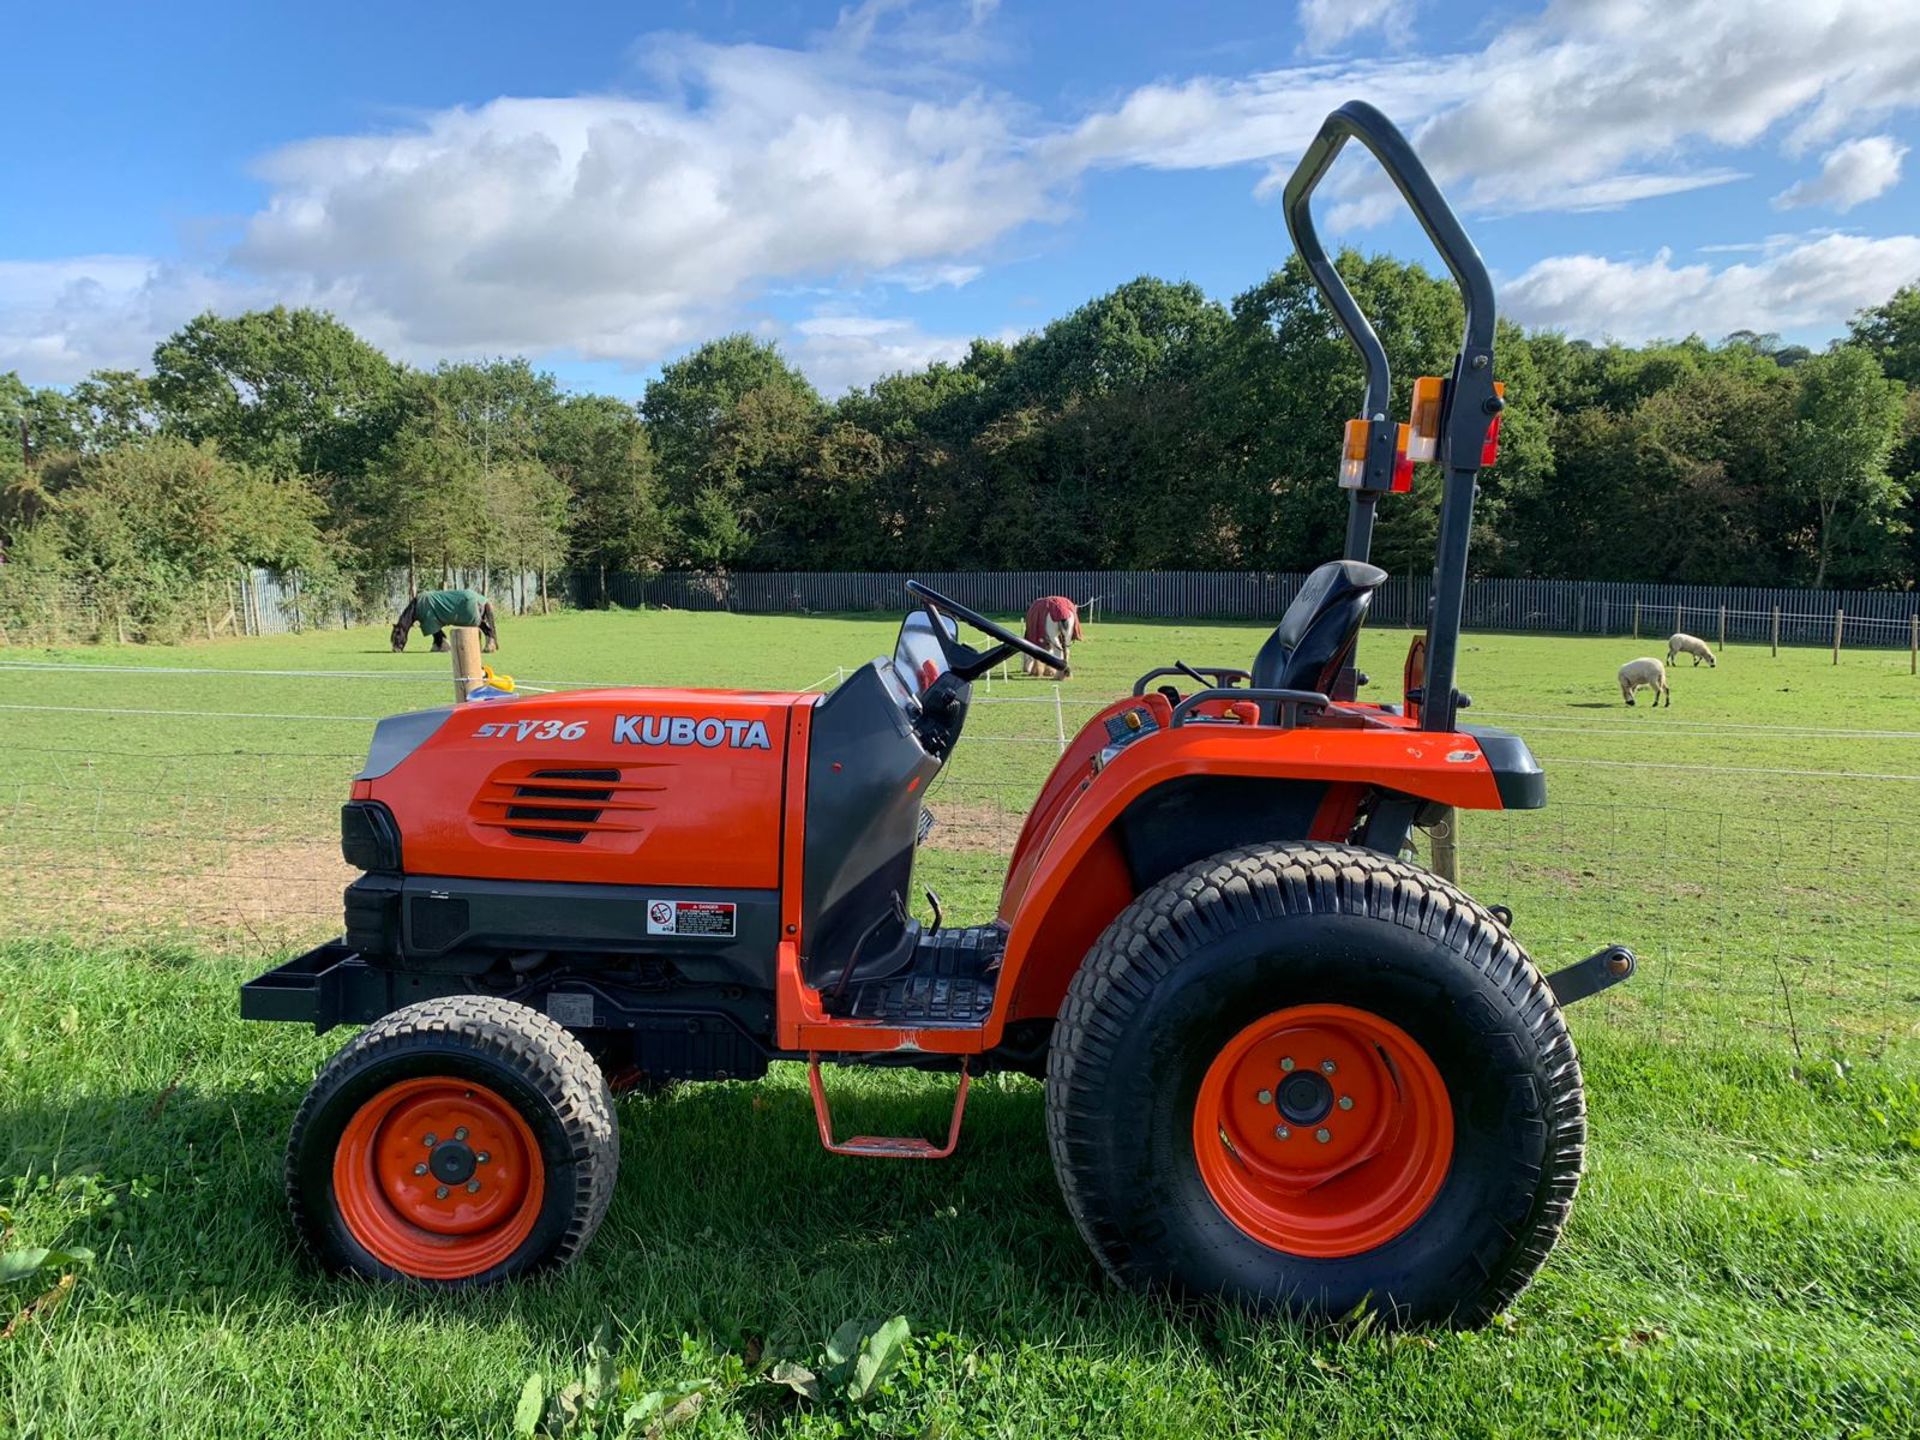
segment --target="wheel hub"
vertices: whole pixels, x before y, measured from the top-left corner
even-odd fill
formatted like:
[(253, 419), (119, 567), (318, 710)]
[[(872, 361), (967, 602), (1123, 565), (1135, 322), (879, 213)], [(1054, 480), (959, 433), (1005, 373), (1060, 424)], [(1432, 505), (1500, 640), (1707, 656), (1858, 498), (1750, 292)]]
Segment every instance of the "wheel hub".
[(348, 1123), (335, 1154), (334, 1188), (344, 1222), (362, 1246), (383, 1264), (419, 1278), (455, 1279), (483, 1272), (511, 1255), (533, 1230), (544, 1194), (544, 1166), (530, 1126), (512, 1105), (489, 1088), (456, 1078), (427, 1077), (395, 1083), (371, 1097)]
[(1253, 1238), (1282, 1252), (1329, 1258), (1356, 1254), (1391, 1241), (1418, 1221), (1440, 1189), (1452, 1159), (1453, 1109), (1440, 1073), (1422, 1046), (1396, 1025), (1368, 1011), (1341, 1005), (1306, 1005), (1284, 1008), (1250, 1024), (1226, 1043), (1203, 1077), (1193, 1121), (1195, 1155), (1202, 1179), (1225, 1218)]
[(431, 1174), (444, 1185), (465, 1184), (473, 1175), (477, 1167), (474, 1151), (462, 1141), (448, 1141), (438, 1144), (432, 1151), (428, 1163)]
[(1294, 1125), (1314, 1125), (1327, 1116), (1334, 1106), (1334, 1093), (1331, 1085), (1317, 1072), (1295, 1072), (1282, 1081), (1278, 1088), (1276, 1102), (1280, 1114)]

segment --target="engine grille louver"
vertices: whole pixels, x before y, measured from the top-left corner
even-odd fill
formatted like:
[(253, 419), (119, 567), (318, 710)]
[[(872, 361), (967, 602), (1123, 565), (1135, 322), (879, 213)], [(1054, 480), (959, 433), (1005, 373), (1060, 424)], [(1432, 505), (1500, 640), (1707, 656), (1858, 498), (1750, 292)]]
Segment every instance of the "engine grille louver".
[(539, 769), (520, 776), (495, 776), (476, 802), (478, 823), (518, 838), (577, 845), (596, 834), (638, 833), (645, 827), (625, 820), (629, 813), (651, 811), (654, 805), (637, 798), (640, 793), (662, 789), (658, 783), (623, 782), (623, 772), (617, 768)]

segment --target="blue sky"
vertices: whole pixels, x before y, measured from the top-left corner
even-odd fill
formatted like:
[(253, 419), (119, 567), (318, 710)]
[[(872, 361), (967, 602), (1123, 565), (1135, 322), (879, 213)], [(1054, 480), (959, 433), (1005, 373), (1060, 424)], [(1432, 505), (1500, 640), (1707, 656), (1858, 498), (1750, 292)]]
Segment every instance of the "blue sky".
[[(1115, 3), (630, 4), (223, 5), (30, 6), (10, 23), (10, 203), (0, 210), (0, 365), (36, 383), (68, 383), (98, 366), (141, 366), (156, 341), (198, 311), (278, 303), (324, 305), (402, 359), (528, 353), (574, 386), (634, 394), (662, 361), (711, 335), (744, 328), (777, 340), (830, 394), (893, 369), (959, 355), (971, 335), (1015, 336), (1142, 272), (1192, 280), (1223, 299), (1253, 283), (1288, 253), (1277, 187), (1325, 111), (1351, 95), (1370, 99), (1405, 125), (1468, 219), (1514, 318), (1600, 339), (1761, 328), (1816, 344), (1842, 331), (1851, 312), (1920, 277), (1920, 204), (1907, 161), (1920, 126), (1920, 4), (1870, 0), (1311, 0), (1180, 6)], [(1328, 237), (1419, 259), (1428, 252), (1355, 155), (1343, 160), (1324, 201)]]

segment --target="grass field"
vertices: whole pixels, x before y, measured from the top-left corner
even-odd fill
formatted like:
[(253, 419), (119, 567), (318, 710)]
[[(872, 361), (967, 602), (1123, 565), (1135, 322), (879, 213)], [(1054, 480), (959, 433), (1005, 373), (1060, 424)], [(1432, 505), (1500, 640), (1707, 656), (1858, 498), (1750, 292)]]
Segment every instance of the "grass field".
[[(505, 1435), (529, 1375), (563, 1387), (606, 1321), (623, 1400), (575, 1433), (617, 1433), (631, 1396), (654, 1393), (702, 1398), (676, 1435), (1194, 1435), (1912, 1434), (1920, 1393), (1920, 883), (1911, 860), (1920, 772), (1920, 687), (1901, 654), (1731, 651), (1717, 671), (1678, 669), (1672, 711), (1622, 708), (1611, 672), (1653, 642), (1472, 636), (1461, 670), (1477, 718), (1523, 731), (1549, 768), (1552, 805), (1538, 816), (1470, 816), (1462, 840), (1462, 880), (1484, 899), (1513, 905), (1521, 938), (1549, 965), (1618, 938), (1643, 952), (1636, 981), (1573, 1012), (1594, 1111), (1590, 1171), (1567, 1239), (1503, 1324), (1472, 1335), (1386, 1336), (1363, 1324), (1319, 1332), (1167, 1308), (1117, 1293), (1101, 1279), (1061, 1208), (1044, 1148), (1039, 1086), (1004, 1077), (978, 1085), (960, 1156), (925, 1168), (834, 1159), (819, 1151), (800, 1074), (622, 1101), (624, 1179), (601, 1237), (570, 1273), (507, 1291), (450, 1300), (323, 1279), (292, 1252), (279, 1192), (280, 1149), (299, 1094), (340, 1039), (236, 1022), (234, 986), (277, 951), (337, 927), (336, 809), (375, 716), (443, 699), (445, 657), (386, 654), (383, 631), (362, 630), (166, 650), (0, 651), (0, 781), (0, 870), (11, 938), (0, 944), (0, 1204), (12, 1217), (0, 1251), (84, 1245), (96, 1254), (63, 1295), (53, 1270), (1, 1287), (0, 1402), (0, 1435)], [(941, 817), (922, 874), (961, 920), (989, 914), (1017, 817), (1080, 715), (1158, 662), (1245, 664), (1262, 636), (1254, 626), (1103, 624), (1078, 651), (1071, 683), (995, 682), (929, 804)], [(594, 613), (508, 623), (501, 665), (525, 681), (808, 685), (887, 648), (891, 620)], [(914, 1327), (907, 1363), (873, 1400), (810, 1402), (757, 1378), (776, 1357), (811, 1359), (843, 1320), (902, 1313)], [(834, 1075), (849, 1129), (936, 1129), (951, 1090), (939, 1077)], [(1361, 663), (1384, 682), (1396, 674), (1405, 636), (1369, 631)]]

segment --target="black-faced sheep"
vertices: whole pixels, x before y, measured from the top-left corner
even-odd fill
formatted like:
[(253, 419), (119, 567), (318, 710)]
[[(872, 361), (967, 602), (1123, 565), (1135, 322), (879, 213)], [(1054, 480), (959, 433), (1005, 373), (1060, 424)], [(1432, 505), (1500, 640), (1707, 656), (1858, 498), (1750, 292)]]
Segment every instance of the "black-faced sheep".
[(1703, 661), (1711, 668), (1715, 668), (1717, 663), (1714, 655), (1706, 643), (1698, 638), (1684, 633), (1675, 633), (1670, 637), (1666, 663), (1672, 665), (1678, 655), (1684, 654), (1693, 656), (1693, 663), (1696, 668)]
[(1635, 692), (1640, 688), (1651, 688), (1655, 693), (1654, 707), (1658, 707), (1663, 696), (1670, 709), (1671, 699), (1664, 665), (1660, 660), (1650, 657), (1642, 657), (1628, 662), (1619, 668), (1618, 678), (1623, 697), (1628, 706), (1636, 705)]

